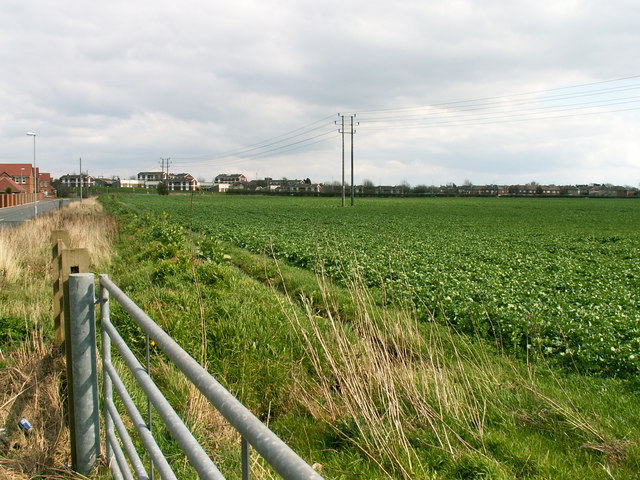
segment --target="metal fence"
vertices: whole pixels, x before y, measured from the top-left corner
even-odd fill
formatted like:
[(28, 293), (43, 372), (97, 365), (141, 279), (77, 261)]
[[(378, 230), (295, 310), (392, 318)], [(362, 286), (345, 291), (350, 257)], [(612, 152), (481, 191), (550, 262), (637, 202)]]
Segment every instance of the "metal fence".
[[(199, 390), (241, 436), (241, 460), (243, 480), (250, 479), (250, 448), (254, 449), (285, 480), (321, 480), (322, 477), (261, 422), (183, 349), (105, 275), (99, 276), (100, 300), (95, 302), (94, 274), (79, 273), (69, 276), (69, 291), (71, 307), (69, 340), (72, 354), (73, 374), (70, 407), (75, 429), (72, 425), (72, 456), (80, 474), (92, 471), (100, 452), (96, 336), (94, 304), (99, 302), (101, 313), (104, 422), (106, 433), (106, 455), (113, 477), (117, 479), (153, 479), (156, 471), (163, 480), (177, 478), (153, 436), (149, 406), (146, 420), (134, 403), (111, 359), (112, 350), (116, 350), (166, 427), (200, 478), (217, 480), (225, 478), (154, 383), (149, 373), (149, 342), (153, 341), (177, 367)], [(110, 303), (116, 300), (147, 336), (146, 365), (142, 365), (110, 320)], [(150, 460), (146, 466), (142, 460), (114, 402), (114, 394), (118, 396)]]

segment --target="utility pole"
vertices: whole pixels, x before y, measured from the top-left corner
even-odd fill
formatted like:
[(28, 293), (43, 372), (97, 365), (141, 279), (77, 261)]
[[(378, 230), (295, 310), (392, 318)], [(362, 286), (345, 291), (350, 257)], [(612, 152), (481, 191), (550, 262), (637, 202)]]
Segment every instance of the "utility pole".
[[(339, 133), (341, 133), (342, 139), (342, 178), (341, 189), (342, 207), (345, 207), (345, 142), (344, 137), (346, 132), (350, 134), (351, 138), (351, 183), (350, 194), (352, 207), (354, 204), (354, 155), (353, 136), (355, 132), (354, 127), (354, 120), (355, 114), (347, 115), (338, 113), (338, 115), (341, 119)], [(345, 117), (349, 115), (350, 121), (350, 128), (349, 132), (345, 131)], [(339, 124), (336, 120), (335, 125)]]
[[(163, 176), (162, 180), (164, 180), (165, 168), (166, 168), (166, 176), (168, 177), (169, 172), (170, 158), (171, 157), (163, 158), (161, 156), (161, 164), (162, 176)], [(166, 167), (165, 166), (166, 163)]]
[[(338, 114), (341, 118), (341, 127), (338, 132), (341, 133), (342, 151), (342, 163), (341, 161), (342, 166), (341, 187), (341, 206), (344, 207), (345, 205), (345, 181), (344, 177), (345, 173), (345, 161), (344, 140), (344, 136), (345, 132), (344, 127), (344, 115)], [(339, 124), (336, 120), (335, 124)]]
[(82, 165), (82, 161), (81, 156), (79, 160), (80, 180), (80, 201), (82, 204), (83, 192), (83, 184)]
[(351, 206), (354, 206), (355, 193), (354, 182), (354, 132), (355, 134), (354, 125), (354, 120), (355, 114), (350, 116), (351, 124), (350, 132), (351, 136)]

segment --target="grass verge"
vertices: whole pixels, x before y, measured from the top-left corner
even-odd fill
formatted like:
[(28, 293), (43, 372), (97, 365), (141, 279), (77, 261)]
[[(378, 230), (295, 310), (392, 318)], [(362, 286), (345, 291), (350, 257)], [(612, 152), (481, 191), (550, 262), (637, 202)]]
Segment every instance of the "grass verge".
[[(64, 356), (52, 346), (53, 328), (50, 236), (53, 229), (65, 229), (69, 231), (72, 246), (89, 248), (93, 269), (102, 270), (111, 255), (110, 243), (115, 234), (116, 224), (113, 218), (105, 215), (97, 202), (91, 200), (72, 204), (68, 208), (43, 216), (14, 228), (0, 230), (0, 429), (0, 479), (19, 480), (30, 478), (82, 478), (70, 471), (69, 437), (64, 406)], [(17, 422), (24, 416), (34, 425), (29, 434), (25, 435), (18, 429)]]

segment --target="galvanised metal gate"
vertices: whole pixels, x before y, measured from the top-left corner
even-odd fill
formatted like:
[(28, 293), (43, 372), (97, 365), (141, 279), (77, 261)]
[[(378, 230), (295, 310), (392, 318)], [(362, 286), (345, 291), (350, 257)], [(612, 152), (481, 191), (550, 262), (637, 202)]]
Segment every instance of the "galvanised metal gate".
[[(69, 276), (70, 319), (69, 334), (72, 368), (72, 397), (70, 403), (74, 425), (72, 425), (72, 457), (79, 473), (90, 473), (100, 453), (99, 411), (95, 316), (95, 304), (99, 302), (101, 312), (104, 421), (106, 433), (106, 455), (113, 477), (117, 479), (153, 479), (156, 470), (163, 480), (177, 479), (151, 432), (150, 416), (145, 420), (133, 401), (111, 359), (112, 348), (117, 351), (165, 425), (201, 479), (219, 480), (225, 478), (182, 421), (148, 374), (148, 353), (146, 367), (141, 364), (110, 320), (110, 300), (116, 300), (147, 335), (147, 344), (151, 339), (236, 430), (241, 437), (242, 479), (250, 478), (249, 451), (250, 446), (259, 453), (281, 477), (287, 480), (322, 480), (321, 476), (260, 421), (185, 351), (105, 275), (99, 276), (100, 300), (95, 302), (94, 274), (80, 273)], [(114, 403), (114, 392), (119, 397), (150, 459), (149, 472), (141, 459)]]

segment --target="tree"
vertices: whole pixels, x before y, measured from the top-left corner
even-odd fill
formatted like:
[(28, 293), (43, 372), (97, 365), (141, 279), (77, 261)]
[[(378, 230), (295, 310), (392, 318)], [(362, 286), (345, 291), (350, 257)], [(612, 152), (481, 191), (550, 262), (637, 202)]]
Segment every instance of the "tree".
[(373, 194), (375, 189), (375, 185), (372, 181), (368, 179), (364, 179), (363, 182), (363, 192), (367, 194)]
[(166, 181), (163, 181), (159, 182), (156, 188), (157, 188), (157, 193), (160, 195), (169, 195), (169, 189), (168, 185)]
[(56, 196), (59, 198), (66, 198), (70, 196), (71, 192), (70, 188), (66, 185), (62, 183), (59, 179), (57, 179), (52, 182), (52, 186), (55, 188), (56, 192)]
[(308, 185), (312, 183), (310, 179), (311, 178), (305, 178), (304, 180), (304, 184), (308, 184)]

